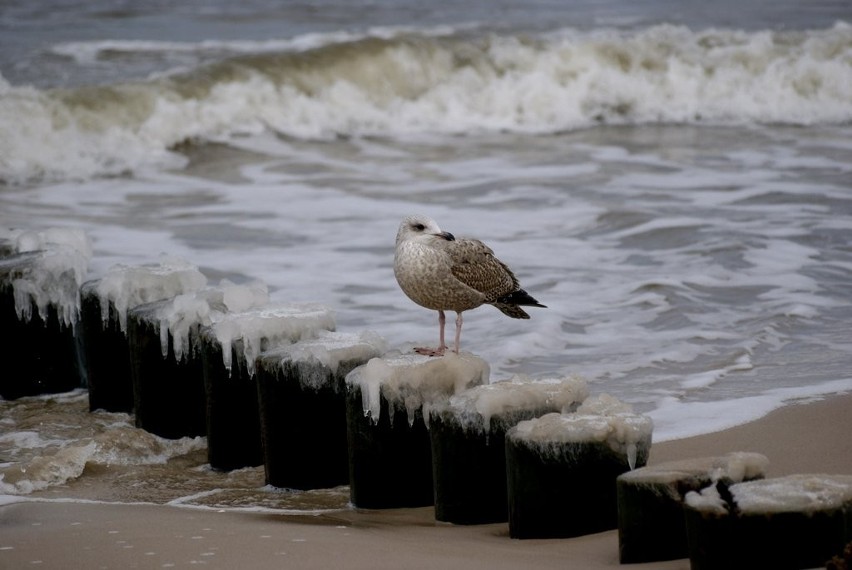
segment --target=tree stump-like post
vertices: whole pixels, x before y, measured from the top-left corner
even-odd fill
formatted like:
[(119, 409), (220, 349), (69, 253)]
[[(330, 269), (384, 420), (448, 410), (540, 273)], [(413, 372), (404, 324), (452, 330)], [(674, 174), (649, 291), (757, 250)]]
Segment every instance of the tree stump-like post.
[(372, 359), (366, 364), (353, 370), (346, 378), (347, 390), (346, 401), (347, 429), (349, 445), (349, 475), (351, 500), (356, 507), (374, 509), (429, 506), (434, 504), (431, 445), (424, 417), (424, 406), (436, 404), (467, 388), (487, 382), (490, 369), (485, 361), (468, 353), (457, 354), (451, 353), (439, 358), (416, 355)]
[(332, 487), (347, 484), (349, 476), (345, 392), (345, 376), (352, 370), (384, 352), (385, 342), (373, 333), (352, 334), (320, 331), (318, 337), (261, 353), (256, 362), (261, 434), (266, 483), (275, 487), (307, 490)]
[(718, 570), (732, 568), (800, 569), (822, 567), (852, 539), (852, 475), (816, 475), (802, 474), (776, 478), (770, 478), (728, 485), (722, 481), (699, 492), (691, 492), (686, 495), (685, 508), (689, 557), (692, 570)]
[(205, 286), (207, 279), (195, 266), (177, 258), (163, 258), (160, 263), (145, 265), (116, 265), (107, 270), (100, 278), (84, 283), (80, 289), (81, 299), (81, 334), (83, 338), (89, 393), (89, 407), (91, 411), (101, 409), (112, 412), (132, 413), (134, 405), (133, 385), (127, 325), (129, 311), (144, 304), (171, 299), (180, 295), (198, 291)]
[(75, 268), (83, 257), (76, 252), (61, 248), (17, 253), (0, 259), (0, 324), (3, 340), (0, 344), (0, 358), (5, 369), (0, 377), (0, 397), (11, 400), (26, 396), (69, 391), (86, 385), (85, 369), (81, 339), (76, 330), (79, 316), (79, 269)]
[(506, 434), (506, 449), (510, 536), (514, 538), (558, 538), (579, 536), (617, 528), (616, 478), (632, 468), (645, 466), (650, 451), (652, 426), (650, 418), (630, 412), (613, 399), (589, 398), (574, 414), (551, 414), (519, 423)]
[(316, 335), (320, 330), (333, 330), (335, 325), (332, 311), (327, 307), (314, 304), (278, 304), (227, 314), (201, 332), (201, 348), (207, 409), (208, 460), (214, 469), (230, 470), (263, 464), (263, 457), (257, 380), (255, 376), (255, 361), (262, 351), (290, 344)]
[[(140, 428), (165, 438), (174, 439), (206, 435), (206, 400), (201, 356), (194, 350), (189, 350), (179, 356), (174, 353), (174, 334), (166, 330), (162, 340), (163, 329), (157, 311), (170, 302), (166, 300), (142, 305), (130, 311), (128, 315), (128, 338), (134, 399), (135, 425)], [(197, 342), (197, 327), (189, 333), (189, 345)]]
[(685, 558), (688, 554), (683, 502), (686, 494), (691, 491), (698, 491), (718, 481), (735, 483), (763, 478), (768, 464), (768, 458), (758, 453), (735, 452), (724, 456), (689, 459), (648, 466), (622, 474), (617, 478), (618, 510), (619, 553), (620, 563), (641, 563)]
[(508, 521), (505, 443), (505, 433), (519, 422), (555, 412), (572, 412), (588, 396), (586, 382), (578, 378), (533, 380), (516, 378), (511, 380), (473, 387), (450, 398), (447, 404), (434, 407), (429, 411), (429, 428), (433, 461), (433, 474), (435, 490), (435, 520), (457, 524), (481, 524)]

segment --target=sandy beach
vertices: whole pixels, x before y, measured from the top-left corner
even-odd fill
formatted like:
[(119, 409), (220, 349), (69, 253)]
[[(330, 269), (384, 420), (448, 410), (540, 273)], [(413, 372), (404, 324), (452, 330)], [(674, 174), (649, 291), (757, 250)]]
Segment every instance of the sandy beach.
[[(348, 511), (316, 516), (289, 516), (214, 511), (167, 506), (25, 501), (0, 506), (0, 568), (167, 568), (200, 565), (216, 568), (298, 568), (302, 569), (355, 568), (463, 568), (467, 570), (510, 568), (619, 568), (616, 530), (574, 539), (517, 541), (509, 538), (507, 524), (458, 526), (435, 522), (431, 508), (378, 511)], [(731, 451), (752, 451), (766, 454), (770, 460), (769, 477), (800, 473), (852, 474), (852, 413), (852, 394), (821, 401), (790, 405), (759, 420), (718, 433), (656, 444), (652, 450), (650, 463), (722, 454)], [(630, 566), (635, 568), (688, 569), (688, 559)]]

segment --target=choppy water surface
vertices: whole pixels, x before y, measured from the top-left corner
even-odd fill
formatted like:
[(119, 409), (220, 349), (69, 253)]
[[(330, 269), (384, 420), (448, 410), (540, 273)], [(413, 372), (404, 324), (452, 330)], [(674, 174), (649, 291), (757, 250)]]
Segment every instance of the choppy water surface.
[[(85, 14), (77, 36), (67, 30), (49, 42), (50, 22), (40, 23), (41, 43), (21, 43), (0, 65), (0, 227), (78, 227), (88, 232), (94, 248), (90, 278), (116, 263), (145, 263), (166, 252), (197, 264), (212, 281), (262, 279), (275, 301), (320, 302), (335, 308), (339, 331), (374, 330), (394, 344), (437, 342), (437, 316), (405, 299), (392, 277), (393, 240), (401, 217), (418, 211), (433, 216), (444, 230), (485, 240), (548, 309), (534, 310), (530, 321), (512, 321), (488, 306), (466, 314), (461, 346), (491, 363), (493, 382), (519, 373), (537, 376), (580, 374), (595, 393), (608, 392), (655, 418), (657, 440), (710, 431), (759, 416), (786, 402), (852, 390), (852, 348), (847, 331), (852, 318), (852, 35), (842, 2), (811, 9), (779, 4), (764, 17), (728, 22), (692, 7), (668, 17), (592, 2), (586, 19), (559, 18), (560, 10), (495, 23), (475, 11), (455, 21), (431, 13), (412, 27), (393, 9), (343, 27), (332, 11), (275, 33), (267, 25), (224, 27), (221, 16), (186, 16), (187, 35), (144, 33), (145, 12), (115, 17), (126, 25), (106, 34)], [(0, 492), (35, 496), (164, 502), (219, 508), (268, 508), (310, 511), (346, 506), (347, 489), (295, 494), (263, 487), (262, 468), (221, 475), (205, 467), (204, 440), (164, 441), (134, 429), (131, 416), (87, 412), (85, 393), (0, 403)], [(20, 7), (0, 14), (1, 22), (29, 21)], [(78, 71), (72, 78), (52, 75), (58, 61)]]

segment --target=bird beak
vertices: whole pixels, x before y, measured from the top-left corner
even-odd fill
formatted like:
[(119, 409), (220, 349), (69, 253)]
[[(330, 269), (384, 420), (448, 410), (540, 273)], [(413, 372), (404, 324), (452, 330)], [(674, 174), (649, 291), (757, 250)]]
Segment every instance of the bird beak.
[(453, 234), (449, 232), (444, 231), (436, 235), (446, 240), (447, 241), (455, 241), (455, 238)]

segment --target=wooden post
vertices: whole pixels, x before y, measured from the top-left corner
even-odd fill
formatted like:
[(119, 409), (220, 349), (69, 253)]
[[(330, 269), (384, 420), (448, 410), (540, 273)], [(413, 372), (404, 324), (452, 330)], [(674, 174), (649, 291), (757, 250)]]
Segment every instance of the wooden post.
[(423, 414), (424, 405), (436, 404), (467, 388), (487, 382), (489, 367), (482, 359), (466, 353), (450, 354), (438, 358), (415, 355), (370, 360), (367, 364), (352, 371), (346, 378), (347, 388), (346, 405), (349, 452), (350, 496), (355, 507), (375, 509), (428, 506), (434, 504), (431, 445)]
[(508, 521), (505, 443), (505, 433), (520, 421), (531, 419), (548, 413), (573, 411), (589, 394), (584, 380), (577, 378), (530, 380), (515, 379), (474, 387), (451, 398), (448, 404), (430, 409), (429, 426), (433, 463), (436, 520), (458, 524), (481, 524)]
[(384, 352), (385, 344), (378, 336), (370, 333), (351, 334), (320, 331), (317, 339), (307, 340), (262, 353), (256, 362), (262, 446), (267, 484), (282, 488), (305, 489), (327, 488), (347, 484), (349, 479), (345, 392), (345, 376), (352, 370)]
[[(132, 266), (128, 265), (115, 265), (98, 279), (84, 283), (81, 288), (81, 335), (84, 341), (88, 381), (90, 410), (102, 409), (112, 412), (132, 412), (134, 404), (133, 385), (127, 329), (128, 311), (144, 304), (173, 299), (180, 295), (198, 291), (205, 286), (207, 279), (195, 266), (177, 258), (164, 258), (157, 264)], [(158, 305), (164, 309), (168, 305)]]
[[(242, 341), (224, 347), (206, 329), (201, 335), (201, 349), (207, 409), (206, 431), (208, 438), (208, 461), (213, 469), (230, 470), (260, 465), (264, 462), (261, 444), (257, 386), (242, 350)], [(228, 370), (223, 364), (223, 350), (231, 352), (231, 366)]]
[(506, 449), (510, 536), (514, 538), (549, 538), (578, 536), (617, 528), (616, 478), (631, 469), (645, 465), (650, 450), (652, 423), (650, 418), (630, 413), (624, 409), (589, 411), (601, 407), (598, 399), (589, 399), (573, 414), (550, 414), (520, 423), (506, 434)]
[[(85, 372), (82, 360), (82, 348), (75, 330), (77, 315), (53, 302), (47, 302), (40, 308), (28, 290), (16, 291), (16, 287), (40, 288), (39, 276), (43, 271), (40, 266), (45, 252), (40, 251), (12, 255), (0, 260), (0, 326), (4, 340), (0, 344), (0, 359), (5, 369), (0, 377), (0, 397), (10, 400), (39, 394), (65, 392), (85, 385)], [(70, 270), (54, 277), (53, 285), (64, 288), (76, 295), (78, 285), (73, 274)]]
[(84, 341), (85, 357), (87, 372), (90, 411), (101, 409), (111, 412), (122, 412), (129, 413), (133, 411), (133, 386), (130, 362), (130, 353), (127, 335), (121, 328), (117, 311), (114, 304), (108, 300), (107, 319), (103, 320), (103, 310), (100, 299), (96, 291), (99, 281), (88, 281), (81, 288), (80, 332)]
[(354, 386), (346, 394), (346, 412), (348, 438), (350, 494), (352, 504), (359, 508), (377, 509), (430, 506), (434, 504), (431, 455), (429, 434), (423, 419), (422, 407), (418, 407), (410, 418), (406, 410), (398, 410), (391, 414), (387, 398), (381, 397), (379, 421), (375, 424), (370, 417), (363, 414), (361, 386)]
[(719, 457), (697, 458), (663, 463), (638, 469), (623, 474), (617, 478), (619, 545), (620, 563), (639, 563), (680, 559), (688, 556), (686, 532), (683, 508), (683, 499), (687, 492), (700, 490), (720, 480), (733, 483), (763, 478), (769, 461), (765, 456), (755, 453), (736, 452)]
[(257, 380), (255, 376), (255, 363), (262, 350), (272, 349), (314, 336), (320, 331), (334, 329), (334, 318), (330, 309), (320, 305), (299, 305), (284, 304), (265, 306), (237, 313), (229, 313), (202, 331), (203, 373), (207, 404), (207, 418), (208, 456), (211, 466), (216, 469), (228, 470), (263, 464)]
[[(133, 385), (136, 426), (165, 438), (174, 438), (202, 436), (206, 434), (206, 400), (201, 356), (194, 350), (187, 351), (180, 359), (175, 356), (173, 336), (168, 332), (165, 355), (161, 338), (161, 325), (157, 316), (157, 309), (169, 302), (168, 300), (143, 305), (131, 310), (128, 316), (128, 335)], [(197, 331), (191, 334), (192, 339), (197, 337)]]
[(720, 482), (699, 492), (688, 492), (685, 502), (686, 523), (691, 570), (712, 570), (732, 568), (762, 568), (795, 569), (822, 567), (852, 539), (852, 475), (792, 475), (786, 477), (758, 480), (730, 485)]

